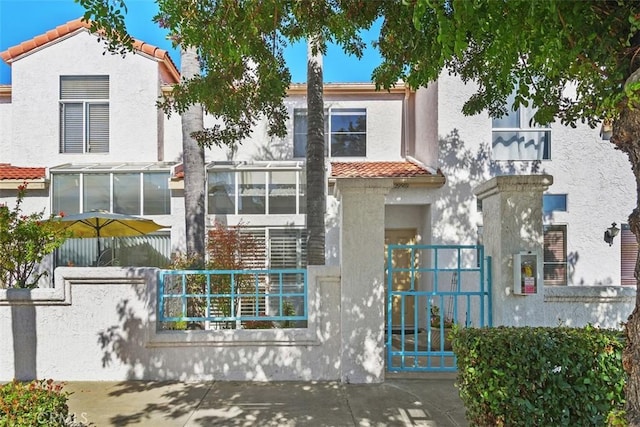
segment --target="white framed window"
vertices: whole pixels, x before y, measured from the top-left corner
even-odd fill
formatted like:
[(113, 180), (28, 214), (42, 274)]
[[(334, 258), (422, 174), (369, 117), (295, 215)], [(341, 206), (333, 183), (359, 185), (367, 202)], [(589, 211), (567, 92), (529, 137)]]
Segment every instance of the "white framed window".
[(109, 75), (98, 75), (96, 76), (60, 76), (60, 91), (59, 95), (60, 119), (60, 144), (59, 149), (60, 153), (109, 153)]
[[(365, 108), (332, 108), (326, 111), (325, 120), (325, 129), (326, 157), (366, 157), (367, 127), (367, 113)], [(302, 158), (306, 157), (307, 133), (307, 109), (294, 109), (294, 158)]]
[(102, 171), (89, 173), (76, 172), (70, 173), (59, 173), (55, 172), (51, 174), (52, 212), (63, 212), (70, 214), (99, 210), (132, 215), (159, 215), (171, 213), (171, 204), (170, 191), (168, 186), (169, 178), (169, 172), (108, 172)]
[(304, 214), (306, 210), (306, 183), (303, 169), (274, 169), (219, 169), (213, 168), (208, 170), (207, 177), (207, 213), (214, 215), (279, 215)]
[[(268, 269), (272, 270), (293, 269), (306, 269), (306, 230), (302, 228), (286, 227), (287, 228), (271, 227), (257, 228), (243, 227), (240, 229), (241, 235), (249, 235), (253, 244), (247, 245), (251, 248), (248, 253), (241, 253), (244, 265), (252, 269)], [(259, 308), (267, 314), (276, 314), (280, 312), (280, 306), (283, 302), (289, 305), (298, 313), (304, 312), (304, 299), (300, 296), (287, 296), (288, 292), (298, 294), (302, 292), (302, 276), (298, 274), (284, 274), (274, 273), (269, 275), (259, 284)], [(251, 298), (242, 302), (240, 310), (245, 314), (252, 314), (256, 303), (255, 299)], [(274, 297), (269, 295), (274, 293), (281, 294), (283, 297)], [(307, 325), (299, 325), (300, 328)]]
[(567, 225), (546, 225), (544, 228), (544, 255), (543, 259), (544, 285), (567, 285), (567, 251), (566, 247), (567, 239)]
[(630, 229), (628, 224), (621, 224), (621, 285), (636, 286), (636, 278), (634, 277), (635, 267), (638, 256), (638, 244), (635, 236)]
[[(536, 124), (533, 118), (536, 110), (521, 105), (516, 111), (509, 110), (507, 114), (499, 118), (492, 118), (492, 160), (507, 161), (524, 161), (547, 160), (551, 159), (551, 132), (550, 127)], [(515, 97), (511, 95), (507, 102), (509, 106), (513, 105)]]

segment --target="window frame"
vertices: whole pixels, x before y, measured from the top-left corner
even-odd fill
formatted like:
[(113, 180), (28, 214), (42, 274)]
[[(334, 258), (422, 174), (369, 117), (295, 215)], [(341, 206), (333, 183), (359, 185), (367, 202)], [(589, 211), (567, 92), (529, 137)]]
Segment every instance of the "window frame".
[[(550, 194), (545, 193), (543, 196), (543, 215), (550, 215), (554, 212), (568, 212), (568, 194), (564, 193), (558, 193)], [(556, 200), (560, 199), (561, 203), (558, 204), (552, 201), (552, 198)], [(548, 201), (545, 207), (545, 200)]]
[[(543, 226), (543, 236), (544, 240), (543, 247), (543, 282), (545, 286), (568, 286), (568, 269), (567, 244), (568, 228), (566, 224), (551, 224)], [(548, 251), (547, 247), (547, 237), (549, 232), (562, 232), (562, 251), (564, 255), (564, 260), (547, 260), (547, 253), (549, 252), (553, 253), (553, 249)], [(564, 267), (564, 272), (563, 277), (557, 278), (547, 276), (547, 266), (559, 266), (560, 268)]]
[[(543, 125), (537, 124), (533, 121), (534, 110), (521, 104), (517, 110), (509, 109), (508, 113), (501, 117), (491, 117), (491, 160), (496, 161), (532, 161), (551, 160), (551, 128), (550, 124)], [(516, 141), (513, 141), (513, 136), (505, 145), (505, 150), (512, 144), (517, 141), (517, 145), (518, 158), (512, 158), (512, 156), (497, 158), (496, 147), (499, 143), (496, 135), (500, 133), (506, 133), (515, 134)], [(544, 140), (541, 147), (534, 150), (537, 154), (536, 158), (522, 157), (529, 151), (525, 151), (530, 142), (525, 134), (544, 133)], [(514, 117), (517, 119), (517, 126), (504, 126), (499, 123)], [(507, 100), (507, 104), (510, 108), (515, 100), (515, 95), (512, 94)]]
[[(325, 127), (324, 131), (325, 137), (325, 156), (329, 158), (365, 158), (367, 155), (368, 127), (368, 111), (366, 107), (358, 107), (354, 108), (344, 107), (325, 109)], [(307, 139), (306, 126), (300, 126), (298, 120), (304, 116), (306, 123), (307, 112), (307, 108), (294, 108), (293, 113), (293, 158), (302, 158), (306, 157), (306, 149)], [(337, 149), (334, 145), (334, 137), (347, 134), (362, 135), (364, 139), (364, 153), (360, 153), (351, 155), (335, 155), (334, 153)], [(350, 115), (364, 116), (364, 131), (352, 132), (343, 132), (333, 129), (333, 118), (340, 116), (347, 116)], [(304, 132), (299, 131), (304, 127)]]
[[(106, 170), (95, 170), (91, 172), (73, 170), (65, 171), (51, 171), (51, 206), (52, 212), (56, 212), (63, 211), (67, 214), (90, 212), (93, 208), (87, 210), (87, 190), (92, 190), (86, 187), (86, 178), (89, 176), (97, 176), (108, 175), (108, 186), (107, 190), (108, 198), (108, 206), (103, 206), (107, 211), (117, 213), (139, 216), (171, 215), (171, 195), (169, 185), (170, 172), (159, 170), (148, 171), (130, 170), (122, 170), (118, 172)], [(136, 212), (122, 212), (116, 209), (114, 178), (118, 175), (138, 175), (137, 180), (138, 208)], [(162, 204), (167, 209), (162, 213), (145, 214), (145, 200), (144, 177), (148, 175), (162, 175), (166, 176), (166, 187), (162, 191), (164, 194)], [(60, 190), (56, 190), (58, 179), (61, 177), (69, 178), (76, 177), (78, 184), (72, 189), (78, 192), (76, 196), (70, 198), (69, 192), (65, 192), (65, 196), (61, 198), (55, 195)], [(73, 200), (74, 204), (77, 202), (77, 213), (74, 205), (74, 209), (59, 209), (58, 203), (66, 203), (66, 200)]]
[[(258, 167), (244, 168), (212, 167), (207, 169), (206, 208), (207, 215), (229, 215), (252, 216), (279, 215), (304, 215), (306, 211), (306, 184), (304, 174), (304, 169), (299, 166), (289, 167)], [(250, 198), (250, 195), (243, 195), (243, 183), (242, 177), (247, 174), (263, 174), (264, 180), (259, 185), (260, 194), (255, 196), (263, 200), (264, 210), (251, 212), (243, 209), (243, 198)], [(277, 186), (286, 185), (279, 181), (274, 181), (274, 174), (287, 173), (295, 173), (294, 195), (288, 197), (295, 198), (295, 205), (291, 206), (288, 212), (284, 212), (282, 206), (274, 203), (273, 197), (280, 197), (273, 194)], [(216, 205), (215, 198), (222, 197), (228, 199), (229, 203), (218, 211), (214, 210)], [(213, 174), (220, 174), (225, 176), (224, 183), (224, 195), (221, 192), (223, 180), (212, 181)], [(273, 211), (277, 205), (279, 212)]]
[[(60, 75), (59, 83), (59, 154), (92, 154), (109, 153), (110, 145), (110, 106), (109, 102), (110, 84), (110, 75)], [(91, 90), (98, 92), (106, 92), (107, 98), (103, 96), (91, 96)], [(77, 112), (68, 113), (71, 105), (80, 107)], [(70, 124), (75, 120), (77, 129), (69, 132)], [(64, 86), (65, 82), (75, 82), (78, 87)], [(102, 112), (98, 108), (94, 114), (94, 107), (106, 107)], [(91, 88), (91, 83), (104, 86)], [(94, 146), (92, 142), (95, 136), (98, 140)], [(70, 132), (76, 132), (80, 134), (70, 136)], [(80, 117), (73, 117), (67, 114), (77, 114)]]
[(635, 277), (635, 267), (638, 256), (638, 244), (634, 235), (631, 231), (629, 225), (623, 223), (621, 226), (620, 236), (621, 246), (620, 252), (621, 256), (620, 267), (620, 284), (623, 286), (634, 286), (638, 283)]

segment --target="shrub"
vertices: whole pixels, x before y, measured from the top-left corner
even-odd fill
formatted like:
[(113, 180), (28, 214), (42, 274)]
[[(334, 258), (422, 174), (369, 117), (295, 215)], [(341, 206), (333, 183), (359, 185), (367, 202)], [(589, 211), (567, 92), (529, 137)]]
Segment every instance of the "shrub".
[(467, 412), (467, 417), (472, 425), (491, 426), (601, 426), (613, 421), (617, 412), (623, 408), (625, 375), (622, 365), (623, 336), (621, 332), (590, 327), (580, 329), (563, 327), (553, 328), (540, 328), (524, 327), (518, 328), (499, 327), (486, 329), (455, 328), (453, 334), (453, 349), (457, 357), (458, 371), (458, 387)]
[(46, 271), (36, 276), (35, 268), (47, 254), (51, 253), (63, 244), (69, 233), (57, 227), (52, 214), (47, 220), (43, 211), (29, 214), (23, 214), (22, 205), (26, 190), (26, 184), (19, 186), (15, 206), (11, 209), (5, 204), (0, 204), (0, 288), (36, 288), (39, 279)]
[(21, 426), (42, 426), (53, 427), (75, 425), (69, 414), (67, 402), (69, 393), (63, 392), (61, 384), (56, 383), (50, 380), (37, 380), (27, 383), (19, 382), (15, 380), (0, 387), (0, 426), (6, 427)]

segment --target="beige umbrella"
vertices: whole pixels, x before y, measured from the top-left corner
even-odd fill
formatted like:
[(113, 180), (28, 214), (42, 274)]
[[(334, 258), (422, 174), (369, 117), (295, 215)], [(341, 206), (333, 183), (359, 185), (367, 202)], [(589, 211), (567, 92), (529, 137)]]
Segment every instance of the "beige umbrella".
[(98, 259), (101, 251), (100, 242), (100, 238), (105, 237), (123, 237), (144, 235), (168, 227), (156, 223), (152, 220), (128, 215), (107, 212), (100, 210), (65, 216), (56, 218), (52, 220), (60, 229), (68, 230), (72, 233), (72, 237), (83, 238), (97, 238)]

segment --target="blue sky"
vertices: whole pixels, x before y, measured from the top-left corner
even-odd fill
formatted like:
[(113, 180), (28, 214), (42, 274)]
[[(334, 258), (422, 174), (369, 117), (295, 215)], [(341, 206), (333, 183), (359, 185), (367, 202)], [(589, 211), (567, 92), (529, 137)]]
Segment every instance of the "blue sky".
[[(51, 29), (59, 25), (82, 16), (85, 10), (72, 0), (0, 0), (0, 52)], [(380, 57), (372, 47), (368, 48), (362, 60), (345, 55), (339, 47), (331, 46), (324, 60), (324, 82), (370, 82), (372, 69), (380, 62)], [(128, 9), (127, 24), (130, 33), (134, 37), (167, 50), (175, 62), (179, 64), (179, 54), (166, 39), (166, 32), (157, 27), (151, 20), (157, 10), (157, 6), (153, 0), (126, 0)], [(306, 82), (306, 45), (302, 43), (287, 47), (285, 54), (292, 73), (292, 82)], [(0, 84), (11, 84), (10, 67), (0, 60)], [(378, 32), (380, 27), (376, 27), (363, 36), (368, 45)]]

